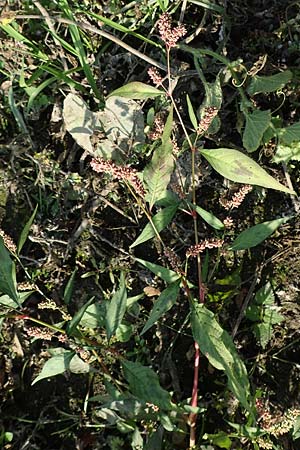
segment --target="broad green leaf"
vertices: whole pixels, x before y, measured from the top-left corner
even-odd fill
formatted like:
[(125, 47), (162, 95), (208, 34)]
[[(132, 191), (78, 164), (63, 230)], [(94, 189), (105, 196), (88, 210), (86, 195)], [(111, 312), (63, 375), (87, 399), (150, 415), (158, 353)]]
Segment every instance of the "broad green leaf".
[(219, 370), (223, 370), (227, 374), (229, 388), (244, 407), (249, 411), (251, 410), (248, 400), (250, 393), (250, 387), (246, 369), (244, 363), (240, 358), (233, 343), (231, 338), (227, 332), (223, 330), (215, 318), (213, 313), (202, 304), (194, 302), (192, 305), (192, 311), (191, 322), (193, 335), (200, 348), (201, 352), (207, 357), (211, 365)]
[(165, 208), (158, 212), (156, 215), (152, 217), (152, 221), (154, 226), (149, 222), (135, 241), (131, 244), (130, 249), (138, 245), (151, 239), (157, 235), (156, 230), (158, 233), (169, 225), (175, 214), (178, 208), (179, 203)]
[(190, 98), (188, 94), (186, 94), (186, 98), (188, 109), (189, 117), (192, 124), (194, 128), (194, 130), (197, 130), (198, 126), (198, 121), (191, 102)]
[(51, 357), (44, 365), (41, 371), (37, 377), (36, 377), (32, 383), (32, 385), (43, 379), (52, 377), (63, 373), (69, 369), (69, 364), (74, 355), (74, 351), (65, 351), (61, 354), (56, 356)]
[(129, 384), (132, 394), (137, 397), (137, 398), (146, 402), (150, 402), (164, 409), (171, 409), (171, 395), (160, 386), (157, 374), (150, 368), (144, 366), (138, 362), (134, 362), (123, 359), (122, 364), (125, 378)]
[(125, 277), (122, 271), (120, 278), (120, 283), (118, 291), (114, 294), (107, 307), (105, 322), (106, 322), (106, 328), (107, 338), (109, 341), (116, 332), (118, 328), (121, 323), (123, 318), (126, 311), (127, 303), (127, 292), (125, 284)]
[(220, 230), (224, 229), (224, 225), (222, 221), (220, 220), (215, 216), (211, 213), (205, 210), (199, 206), (193, 204), (189, 202), (190, 206), (197, 212), (202, 219), (212, 227), (215, 229)]
[(105, 317), (106, 311), (104, 302), (98, 303), (100, 302), (95, 302), (86, 308), (82, 317), (80, 321), (80, 326), (89, 328), (94, 329), (99, 327), (103, 327), (105, 324)]
[(254, 95), (260, 93), (265, 93), (274, 92), (282, 88), (292, 79), (293, 75), (290, 70), (288, 70), (269, 76), (253, 76), (249, 85), (247, 89), (249, 95)]
[(68, 322), (66, 329), (67, 335), (70, 336), (73, 334), (80, 322), (84, 314), (87, 309), (91, 304), (94, 300), (95, 297), (93, 296), (77, 311), (70, 322)]
[(162, 445), (163, 433), (164, 432), (163, 427), (159, 426), (158, 429), (150, 434), (148, 439), (144, 447), (144, 450), (160, 450), (162, 449)]
[(136, 450), (142, 449), (144, 448), (144, 444), (142, 436), (138, 428), (135, 428), (135, 429), (132, 435), (131, 441), (131, 445), (132, 449), (138, 449)]
[(20, 252), (27, 238), (32, 224), (36, 214), (38, 207), (38, 205), (37, 204), (31, 216), (25, 225), (21, 233), (17, 247), (17, 254), (20, 254)]
[(19, 296), (17, 290), (16, 276), (16, 272), (15, 265), (10, 256), (9, 252), (6, 248), (3, 239), (0, 235), (0, 292), (7, 295), (15, 302), (15, 306), (20, 306), (19, 300)]
[(234, 251), (246, 249), (254, 247), (259, 244), (263, 241), (269, 236), (280, 226), (284, 224), (290, 220), (294, 216), (290, 216), (281, 218), (266, 222), (261, 223), (254, 226), (241, 232), (237, 238), (233, 242), (229, 247), (229, 249)]
[(171, 309), (176, 302), (178, 295), (180, 287), (180, 283), (181, 282), (177, 281), (166, 288), (155, 301), (154, 305), (152, 309), (149, 317), (141, 333), (141, 335), (143, 334), (153, 326), (165, 313)]
[(280, 143), (283, 143), (289, 145), (293, 143), (295, 141), (300, 141), (300, 122), (297, 122), (292, 125), (278, 130), (278, 135)]
[(246, 118), (246, 124), (245, 129), (243, 135), (243, 144), (246, 149), (250, 152), (256, 151), (261, 144), (264, 133), (270, 125), (271, 121), (271, 115), (270, 111), (255, 110), (250, 113), (244, 113)]
[(165, 92), (156, 88), (152, 86), (141, 82), (135, 81), (136, 82), (131, 82), (115, 90), (109, 94), (108, 98), (112, 96), (117, 96), (124, 97), (136, 100), (152, 98), (162, 95), (165, 95)]
[(287, 163), (292, 160), (300, 161), (300, 141), (296, 141), (289, 145), (283, 144), (278, 144), (275, 155), (273, 156), (272, 161), (276, 163), (284, 162)]
[(89, 373), (91, 370), (91, 368), (89, 364), (84, 361), (76, 354), (74, 354), (74, 355), (70, 361), (69, 364), (68, 368), (70, 371), (70, 372), (78, 374), (79, 373)]
[(64, 290), (63, 299), (65, 304), (67, 305), (69, 304), (73, 293), (74, 287), (74, 282), (76, 274), (79, 268), (75, 267), (68, 281)]
[(136, 258), (136, 261), (143, 265), (145, 267), (149, 270), (167, 283), (169, 284), (173, 283), (180, 278), (179, 274), (174, 271), (159, 265), (155, 264), (151, 262)]
[(284, 186), (271, 176), (253, 160), (243, 153), (233, 149), (221, 148), (219, 149), (212, 149), (200, 150), (201, 154), (203, 155), (216, 171), (229, 180), (241, 183), (255, 185), (273, 189), (296, 195), (295, 192)]
[(117, 341), (122, 342), (128, 342), (130, 339), (133, 333), (133, 327), (132, 325), (124, 324), (121, 323), (117, 329), (115, 335)]
[(173, 119), (173, 110), (172, 107), (165, 125), (162, 137), (162, 144), (155, 150), (150, 163), (145, 168), (143, 172), (143, 180), (149, 193), (147, 196), (147, 201), (149, 202), (150, 210), (157, 201), (164, 197), (174, 168), (174, 161), (172, 153), (173, 148), (170, 137), (172, 129)]

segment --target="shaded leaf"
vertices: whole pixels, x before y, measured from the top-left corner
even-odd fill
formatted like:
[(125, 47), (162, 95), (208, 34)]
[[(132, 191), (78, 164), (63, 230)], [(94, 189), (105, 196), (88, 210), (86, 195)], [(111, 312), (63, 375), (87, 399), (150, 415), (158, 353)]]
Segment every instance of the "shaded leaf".
[(233, 242), (228, 248), (235, 251), (251, 248), (257, 245), (263, 241), (269, 236), (280, 226), (285, 223), (289, 221), (293, 216), (289, 216), (287, 217), (281, 218), (266, 222), (261, 223), (254, 226), (241, 232), (237, 238)]
[(250, 95), (254, 95), (260, 93), (265, 93), (274, 92), (278, 90), (283, 88), (292, 78), (293, 74), (290, 70), (288, 70), (269, 76), (253, 76), (249, 85), (247, 91)]
[(114, 294), (107, 307), (106, 316), (105, 318), (106, 326), (107, 339), (110, 340), (117, 330), (122, 321), (123, 318), (126, 311), (127, 303), (127, 292), (125, 284), (125, 277), (122, 271), (120, 278), (120, 283), (118, 291)]
[(94, 300), (95, 297), (93, 296), (77, 311), (73, 317), (70, 322), (67, 323), (66, 332), (68, 336), (71, 336), (74, 332), (79, 324), (86, 310), (91, 304)]
[(174, 271), (159, 265), (155, 264), (151, 262), (136, 258), (136, 261), (143, 265), (145, 267), (163, 280), (169, 284), (174, 283), (175, 281), (179, 279), (179, 274)]
[(38, 207), (38, 205), (37, 204), (31, 216), (25, 225), (20, 235), (20, 236), (17, 247), (17, 253), (19, 254), (27, 238), (32, 224), (36, 214)]
[(17, 290), (16, 276), (15, 265), (10, 256), (9, 252), (6, 248), (3, 239), (0, 235), (0, 292), (7, 295), (15, 302), (15, 306), (20, 306), (19, 300), (19, 296)]
[(278, 130), (278, 136), (281, 143), (283, 142), (284, 143), (288, 145), (292, 144), (295, 141), (299, 141), (300, 139), (300, 122), (297, 122), (288, 127), (282, 128)]
[(162, 444), (163, 434), (164, 432), (163, 427), (159, 426), (157, 430), (151, 433), (144, 447), (144, 450), (161, 450), (162, 448)]
[(178, 202), (177, 204), (167, 207), (158, 212), (156, 215), (152, 217), (153, 227), (151, 223), (148, 223), (142, 231), (136, 240), (131, 244), (130, 248), (132, 248), (155, 237), (158, 233), (168, 226), (175, 214), (178, 208), (179, 204)]
[(69, 351), (65, 350), (62, 354), (55, 356), (51, 357), (44, 365), (41, 371), (37, 377), (36, 377), (32, 383), (32, 385), (43, 379), (52, 377), (63, 373), (68, 370), (70, 361), (74, 355), (74, 351)]
[(246, 369), (244, 363), (240, 358), (233, 343), (231, 338), (227, 332), (223, 330), (215, 318), (213, 313), (204, 306), (205, 305), (193, 302), (192, 308), (191, 324), (194, 338), (198, 344), (202, 353), (207, 357), (211, 365), (219, 370), (223, 370), (227, 374), (229, 388), (234, 394), (243, 406), (249, 411), (251, 410), (248, 400), (250, 393), (250, 387)]
[(129, 384), (131, 392), (138, 398), (146, 402), (150, 402), (164, 409), (171, 409), (171, 397), (169, 393), (160, 386), (157, 374), (150, 368), (144, 366), (138, 362), (134, 362), (123, 360), (122, 365), (125, 378)]
[(253, 110), (255, 111), (248, 113), (244, 112), (246, 119), (246, 124), (245, 129), (243, 135), (243, 144), (246, 149), (250, 152), (257, 150), (261, 143), (264, 133), (270, 125), (271, 121), (271, 115), (270, 111)]
[(79, 268), (75, 267), (68, 281), (64, 291), (63, 298), (65, 304), (68, 305), (71, 299), (73, 293), (74, 287), (74, 282), (76, 274)]
[(216, 171), (229, 180), (241, 183), (261, 186), (267, 188), (275, 189), (281, 191), (291, 194), (295, 194), (295, 192), (284, 186), (271, 176), (253, 160), (243, 153), (233, 149), (220, 148), (220, 149), (199, 150)]
[(190, 120), (194, 128), (194, 130), (197, 130), (198, 126), (198, 121), (191, 102), (190, 98), (188, 94), (186, 94), (186, 99), (188, 108), (188, 112)]
[(165, 313), (171, 309), (176, 302), (178, 295), (180, 287), (180, 283), (181, 282), (177, 281), (166, 288), (155, 301), (154, 305), (152, 309), (149, 317), (141, 333), (141, 335), (151, 328)]
[(202, 219), (212, 227), (215, 229), (220, 230), (224, 229), (224, 223), (211, 213), (200, 207), (189, 202), (190, 206), (197, 212)]
[(108, 98), (112, 96), (117, 96), (124, 97), (137, 100), (144, 99), (153, 98), (161, 95), (165, 95), (165, 92), (156, 88), (152, 86), (141, 82), (135, 81), (136, 82), (131, 82), (115, 90), (109, 94)]

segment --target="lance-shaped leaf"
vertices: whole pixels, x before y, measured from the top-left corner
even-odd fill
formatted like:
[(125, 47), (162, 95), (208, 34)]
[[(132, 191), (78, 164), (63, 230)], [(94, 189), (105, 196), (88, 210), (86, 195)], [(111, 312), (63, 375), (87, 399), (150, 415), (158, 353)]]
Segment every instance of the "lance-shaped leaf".
[(172, 153), (173, 148), (170, 137), (172, 129), (173, 115), (172, 107), (171, 109), (164, 130), (162, 137), (162, 144), (155, 150), (150, 163), (145, 168), (143, 172), (143, 180), (148, 191), (147, 200), (149, 203), (150, 211), (156, 202), (164, 197), (174, 168), (174, 161)]
[(177, 281), (169, 286), (163, 291), (155, 302), (155, 303), (148, 319), (141, 333), (141, 335), (151, 328), (167, 311), (171, 309), (176, 302), (178, 295), (180, 287), (180, 281)]
[(130, 249), (136, 246), (153, 238), (169, 224), (173, 218), (177, 210), (179, 203), (167, 207), (158, 212), (155, 216), (152, 217), (152, 222), (148, 223), (143, 230), (136, 240), (131, 244)]
[(19, 300), (19, 296), (17, 290), (16, 276), (15, 265), (10, 256), (9, 252), (6, 248), (3, 239), (0, 235), (0, 292), (7, 295), (15, 302), (17, 306), (20, 306)]
[(256, 151), (261, 143), (264, 133), (267, 130), (271, 123), (271, 115), (270, 111), (255, 110), (250, 113), (245, 113), (246, 120), (246, 124), (245, 129), (243, 135), (243, 144), (246, 149), (250, 152)]
[(108, 98), (113, 96), (117, 96), (124, 97), (136, 100), (152, 98), (162, 95), (165, 95), (165, 92), (156, 88), (152, 86), (141, 82), (135, 81), (136, 82), (131, 82), (115, 90), (109, 94)]
[(234, 149), (222, 148), (218, 149), (212, 149), (206, 150), (202, 149), (200, 152), (216, 171), (229, 180), (241, 183), (255, 185), (273, 189), (296, 195), (295, 192), (281, 184), (276, 179), (271, 176), (253, 160), (246, 155)]
[(160, 278), (164, 280), (165, 282), (169, 283), (173, 283), (177, 280), (179, 279), (180, 275), (174, 271), (165, 267), (155, 264), (151, 262), (136, 258), (137, 259), (135, 260), (141, 264)]
[(120, 283), (118, 291), (114, 294), (107, 307), (106, 316), (105, 318), (106, 326), (107, 339), (109, 340), (116, 332), (118, 328), (121, 323), (123, 318), (126, 311), (127, 303), (127, 292), (125, 284), (125, 277), (122, 271), (120, 278)]
[(209, 212), (197, 205), (194, 205), (190, 202), (188, 202), (192, 209), (194, 209), (205, 222), (215, 229), (220, 230), (224, 229), (224, 225), (223, 222), (211, 213)]
[(229, 388), (244, 407), (249, 411), (251, 410), (248, 400), (250, 393), (249, 381), (245, 366), (238, 354), (230, 336), (219, 324), (215, 318), (213, 313), (206, 308), (203, 304), (193, 303), (192, 308), (191, 322), (193, 335), (200, 348), (201, 352), (207, 357), (211, 365), (219, 370), (223, 370), (227, 376)]
[(84, 314), (87, 309), (92, 303), (94, 300), (94, 296), (93, 296), (77, 311), (73, 317), (70, 322), (68, 322), (66, 329), (67, 335), (70, 336), (76, 332), (76, 329), (80, 322)]
[(17, 249), (17, 253), (19, 254), (27, 238), (32, 224), (36, 214), (38, 207), (38, 205), (37, 204), (31, 216), (25, 225), (22, 231), (18, 242)]
[(229, 247), (229, 249), (234, 251), (246, 249), (253, 247), (259, 244), (265, 240), (269, 236), (280, 226), (290, 220), (293, 216), (281, 218), (261, 223), (247, 229), (240, 233), (238, 236)]
[(160, 386), (157, 374), (150, 368), (144, 366), (138, 362), (133, 362), (125, 360), (122, 363), (124, 375), (130, 387), (132, 394), (138, 398), (146, 402), (150, 402), (164, 409), (171, 409), (171, 397), (168, 391), (165, 390)]

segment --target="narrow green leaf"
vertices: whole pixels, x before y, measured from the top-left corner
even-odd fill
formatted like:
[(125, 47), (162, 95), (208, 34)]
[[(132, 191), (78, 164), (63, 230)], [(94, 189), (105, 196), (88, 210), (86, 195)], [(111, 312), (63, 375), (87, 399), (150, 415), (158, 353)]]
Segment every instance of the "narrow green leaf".
[(155, 302), (154, 306), (151, 311), (150, 315), (141, 333), (141, 335), (143, 334), (153, 326), (165, 313), (171, 309), (176, 302), (178, 295), (180, 287), (180, 282), (178, 281), (169, 286), (163, 291)]
[(269, 76), (253, 76), (249, 85), (247, 89), (249, 95), (254, 95), (260, 93), (265, 93), (274, 92), (282, 88), (292, 79), (293, 75), (290, 70), (288, 70)]
[(69, 369), (69, 364), (74, 355), (74, 351), (64, 351), (64, 353), (56, 356), (51, 357), (44, 365), (41, 371), (37, 377), (36, 377), (32, 383), (32, 385), (43, 379), (52, 377), (63, 373)]
[(193, 205), (190, 201), (189, 204), (199, 215), (202, 219), (212, 227), (215, 229), (220, 230), (224, 229), (224, 223), (211, 213), (196, 205)]
[(10, 88), (9, 86), (8, 97), (8, 101), (9, 105), (20, 131), (26, 135), (29, 135), (28, 130), (22, 115), (16, 104), (14, 97), (13, 88), (13, 84), (12, 82)]
[(132, 99), (137, 100), (152, 98), (165, 94), (165, 92), (154, 87), (150, 85), (141, 82), (135, 81), (137, 82), (131, 82), (115, 90), (109, 94), (108, 98), (112, 96), (117, 96), (124, 97)]
[(243, 135), (243, 144), (246, 149), (250, 152), (256, 151), (261, 144), (264, 133), (271, 124), (271, 115), (270, 111), (255, 110), (249, 114), (244, 112), (246, 119), (246, 124), (245, 129)]
[(15, 265), (10, 256), (9, 252), (6, 248), (3, 239), (0, 235), (0, 292), (7, 295), (14, 301), (17, 306), (20, 306), (19, 300), (19, 296), (17, 290), (16, 276)]
[(229, 180), (241, 183), (255, 185), (273, 189), (296, 195), (295, 192), (284, 186), (271, 176), (253, 160), (241, 152), (233, 149), (221, 148), (219, 149), (212, 149), (200, 150), (201, 154), (203, 155), (216, 171)]
[(66, 332), (68, 336), (71, 336), (73, 334), (81, 320), (87, 308), (91, 305), (94, 300), (95, 297), (93, 296), (77, 311), (70, 322), (69, 321), (66, 328)]
[(158, 233), (168, 226), (175, 214), (178, 208), (179, 203), (165, 208), (160, 211), (154, 216), (152, 218), (153, 227), (151, 223), (148, 223), (143, 230), (136, 240), (131, 244), (130, 248), (132, 248), (155, 237)]
[(146, 402), (150, 402), (155, 405), (159, 406), (161, 408), (171, 410), (171, 397), (169, 393), (160, 386), (157, 374), (150, 368), (144, 366), (138, 362), (133, 362), (125, 360), (122, 363), (125, 378), (129, 384), (132, 394), (138, 398)]
[(19, 255), (22, 248), (27, 238), (32, 224), (36, 214), (37, 212), (38, 206), (37, 204), (31, 216), (25, 225), (21, 233), (17, 247), (17, 254)]
[(219, 5), (218, 5), (213, 2), (209, 0), (189, 0), (190, 2), (202, 7), (205, 9), (208, 9), (216, 12), (219, 14), (224, 15), (225, 13), (225, 11), (223, 7)]
[(192, 305), (192, 311), (191, 322), (193, 335), (200, 348), (201, 352), (207, 357), (211, 365), (219, 370), (223, 370), (227, 374), (229, 388), (244, 407), (249, 411), (251, 410), (248, 400), (250, 393), (250, 387), (246, 369), (244, 364), (238, 354), (230, 336), (219, 324), (215, 318), (213, 313), (207, 309), (204, 305), (194, 302)]
[(179, 279), (179, 274), (174, 271), (159, 265), (155, 264), (151, 262), (136, 258), (136, 261), (143, 265), (145, 267), (149, 270), (167, 283), (169, 284), (173, 283), (177, 280)]
[(188, 112), (190, 120), (194, 128), (194, 130), (197, 130), (198, 126), (198, 121), (191, 102), (190, 98), (188, 94), (186, 94), (186, 99), (188, 108)]
[(123, 318), (126, 311), (127, 303), (127, 292), (125, 284), (125, 277), (122, 271), (120, 278), (120, 283), (118, 291), (114, 294), (112, 298), (107, 307), (105, 322), (106, 320), (106, 328), (107, 338), (109, 341), (116, 332), (118, 328), (121, 323)]
[(69, 304), (73, 293), (74, 287), (74, 282), (76, 274), (79, 268), (75, 267), (68, 281), (64, 291), (63, 298), (65, 304), (67, 305)]
[(163, 146), (168, 144), (169, 142), (170, 144), (171, 135), (173, 127), (173, 106), (171, 106), (164, 128), (163, 133), (161, 138), (162, 144)]
[(234, 251), (246, 249), (254, 247), (264, 241), (268, 237), (280, 226), (284, 224), (290, 220), (294, 216), (290, 216), (281, 218), (266, 222), (261, 223), (254, 226), (241, 232), (238, 236), (229, 247), (229, 249)]

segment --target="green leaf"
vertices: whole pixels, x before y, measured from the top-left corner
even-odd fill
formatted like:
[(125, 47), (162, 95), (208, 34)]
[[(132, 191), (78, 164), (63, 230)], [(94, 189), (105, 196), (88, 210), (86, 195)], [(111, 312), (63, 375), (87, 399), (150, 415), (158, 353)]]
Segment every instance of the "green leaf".
[(32, 385), (43, 379), (52, 377), (63, 373), (69, 369), (69, 364), (74, 355), (74, 351), (69, 351), (65, 350), (64, 353), (51, 357), (44, 365), (41, 371), (37, 377), (36, 377), (32, 383)]
[(104, 302), (99, 303), (95, 302), (86, 308), (82, 317), (80, 321), (80, 326), (89, 328), (94, 329), (99, 327), (103, 327), (105, 324), (105, 317), (106, 311)]
[(151, 433), (144, 447), (144, 450), (161, 450), (162, 448), (163, 431), (163, 427), (159, 426), (157, 430)]
[(295, 195), (295, 192), (280, 183), (270, 175), (254, 161), (243, 153), (233, 149), (220, 148), (220, 149), (205, 149), (200, 150), (201, 154), (203, 155), (216, 171), (229, 180), (241, 183), (255, 185), (278, 190)]
[(223, 7), (219, 5), (218, 5), (213, 2), (209, 0), (189, 0), (190, 2), (202, 7), (216, 12), (219, 14), (224, 15), (225, 11)]
[(66, 332), (68, 336), (70, 336), (75, 333), (74, 332), (79, 324), (84, 314), (87, 309), (91, 304), (94, 300), (95, 297), (93, 296), (76, 312), (71, 321), (67, 323)]
[(173, 113), (171, 108), (165, 127), (162, 138), (162, 144), (155, 150), (150, 163), (145, 168), (143, 172), (143, 180), (149, 193), (147, 196), (147, 201), (149, 202), (150, 210), (157, 201), (164, 197), (174, 168), (174, 161), (172, 153), (173, 147), (170, 138), (171, 130), (172, 132)]
[(136, 258), (136, 261), (143, 265), (145, 267), (156, 275), (167, 283), (169, 284), (173, 283), (180, 278), (179, 274), (174, 271), (159, 265), (155, 264), (151, 262)]
[(261, 223), (254, 226), (241, 232), (238, 236), (229, 247), (229, 249), (234, 251), (246, 249), (254, 247), (259, 244), (263, 241), (274, 232), (277, 228), (283, 224), (289, 221), (293, 216), (289, 216), (287, 217), (281, 218)]
[(164, 409), (171, 409), (171, 397), (169, 393), (160, 386), (157, 374), (150, 368), (144, 366), (138, 362), (133, 362), (125, 360), (122, 363), (125, 378), (129, 384), (132, 394), (137, 397), (137, 398), (146, 402), (150, 402)]
[(109, 341), (116, 332), (118, 328), (121, 323), (123, 318), (126, 311), (127, 301), (127, 292), (125, 284), (125, 277), (122, 271), (120, 278), (120, 283), (118, 291), (114, 294), (107, 307), (105, 322), (106, 322), (106, 328), (107, 338)]
[(271, 115), (270, 111), (253, 110), (255, 111), (248, 113), (244, 112), (246, 119), (246, 124), (245, 129), (243, 135), (243, 144), (246, 149), (250, 152), (257, 150), (261, 143), (264, 133), (271, 124)]
[(298, 122), (288, 127), (282, 128), (278, 130), (278, 135), (280, 143), (283, 143), (289, 145), (293, 143), (295, 141), (299, 141), (300, 139), (300, 122)]
[(135, 81), (136, 82), (131, 82), (115, 90), (109, 94), (108, 98), (112, 96), (117, 96), (124, 97), (137, 100), (152, 98), (162, 95), (165, 95), (165, 92), (156, 88), (152, 86), (141, 82)]
[(163, 315), (173, 307), (176, 302), (178, 295), (180, 287), (180, 282), (178, 281), (169, 286), (163, 291), (155, 302), (154, 306), (151, 311), (150, 315), (141, 333), (141, 335), (151, 328)]
[(136, 240), (131, 244), (130, 248), (132, 248), (155, 237), (158, 233), (168, 226), (175, 214), (178, 208), (179, 203), (165, 208), (160, 211), (154, 216), (152, 218), (153, 227), (151, 223), (148, 223), (142, 231)]
[(191, 102), (190, 98), (188, 94), (186, 94), (186, 99), (188, 108), (188, 112), (190, 120), (194, 128), (194, 130), (197, 130), (198, 126), (198, 121)]
[(292, 79), (293, 75), (290, 70), (288, 70), (269, 76), (253, 76), (249, 85), (247, 91), (249, 95), (254, 95), (260, 93), (265, 93), (274, 92), (282, 88)]
[(22, 248), (27, 238), (32, 224), (36, 214), (37, 212), (38, 206), (37, 204), (31, 216), (25, 225), (21, 233), (17, 247), (17, 254), (19, 255)]
[(79, 373), (89, 373), (91, 370), (91, 368), (89, 364), (84, 361), (76, 354), (74, 354), (74, 355), (70, 361), (69, 364), (68, 368), (70, 371), (70, 372), (78, 374)]
[(194, 338), (198, 344), (202, 353), (207, 357), (211, 365), (219, 370), (223, 370), (227, 376), (229, 389), (231, 390), (243, 406), (250, 412), (251, 410), (248, 400), (250, 393), (250, 387), (246, 369), (244, 363), (240, 358), (233, 343), (231, 338), (227, 332), (223, 330), (215, 318), (213, 313), (207, 309), (204, 305), (194, 302), (192, 306), (191, 324)]
[(287, 163), (292, 160), (299, 161), (300, 159), (300, 141), (296, 142), (291, 143), (293, 144), (288, 145), (282, 144), (278, 144), (275, 155), (272, 159), (272, 161), (278, 164), (278, 163), (283, 162)]
[(65, 304), (67, 305), (69, 304), (73, 293), (74, 287), (74, 282), (76, 274), (79, 268), (75, 267), (68, 281), (64, 291), (63, 298)]
[(17, 290), (16, 275), (15, 265), (10, 256), (9, 252), (6, 248), (3, 239), (0, 235), (0, 292), (7, 295), (15, 302), (15, 306), (20, 306), (19, 297)]
[(117, 341), (122, 342), (128, 342), (130, 339), (133, 333), (133, 327), (132, 325), (124, 324), (121, 323), (117, 329), (115, 334)]
[(202, 219), (212, 227), (215, 229), (220, 230), (224, 229), (224, 225), (222, 221), (221, 221), (215, 216), (211, 213), (196, 205), (193, 205), (190, 201), (189, 204), (199, 215)]

